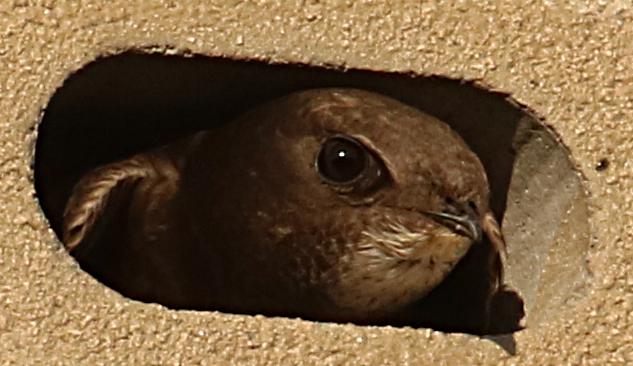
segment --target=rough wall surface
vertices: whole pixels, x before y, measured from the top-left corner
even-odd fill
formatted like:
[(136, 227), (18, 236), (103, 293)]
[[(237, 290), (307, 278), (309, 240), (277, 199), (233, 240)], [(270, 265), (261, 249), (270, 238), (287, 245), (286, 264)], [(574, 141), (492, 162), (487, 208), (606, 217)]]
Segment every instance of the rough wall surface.
[[(142, 1), (135, 5), (127, 1), (35, 1), (17, 0), (0, 2), (0, 238), (0, 361), (7, 364), (122, 364), (191, 364), (195, 363), (312, 364), (498, 364), (633, 364), (633, 65), (633, 9), (622, 1), (602, 6), (591, 3), (563, 6), (535, 2), (423, 5), (419, 2), (325, 1), (269, 2), (209, 1)], [(490, 341), (466, 335), (447, 335), (432, 331), (313, 323), (296, 320), (205, 313), (169, 311), (159, 306), (128, 301), (87, 276), (62, 249), (43, 216), (34, 197), (31, 165), (36, 125), (48, 100), (69, 74), (98, 57), (132, 48), (169, 53), (192, 53), (264, 60), (438, 75), (478, 81), (492, 89), (506, 92), (521, 103), (529, 106), (557, 132), (584, 178), (589, 194), (593, 243), (588, 259), (593, 276), (590, 294), (546, 323), (517, 333), (517, 354), (512, 357)], [(604, 157), (611, 163), (605, 171), (594, 168)]]

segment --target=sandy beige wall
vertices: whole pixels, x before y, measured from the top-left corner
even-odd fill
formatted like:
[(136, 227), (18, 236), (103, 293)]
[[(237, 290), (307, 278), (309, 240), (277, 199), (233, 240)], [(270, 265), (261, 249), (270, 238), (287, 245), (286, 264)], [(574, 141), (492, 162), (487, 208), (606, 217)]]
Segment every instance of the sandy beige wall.
[[(522, 5), (514, 1), (491, 5), (421, 5), (417, 2), (327, 1), (284, 2), (196, 1), (142, 1), (135, 5), (127, 1), (7, 1), (0, 2), (0, 174), (1, 178), (0, 243), (0, 360), (6, 364), (111, 362), (189, 364), (203, 359), (208, 363), (329, 363), (418, 364), (422, 362), (560, 364), (564, 363), (633, 364), (633, 145), (633, 12), (624, 1), (601, 7), (597, 5), (559, 7), (536, 3)], [(517, 333), (517, 356), (511, 357), (490, 341), (466, 335), (448, 335), (427, 330), (360, 327), (218, 314), (168, 311), (160, 307), (128, 301), (88, 277), (61, 248), (34, 200), (31, 164), (36, 125), (49, 98), (69, 74), (101, 55), (116, 53), (132, 47), (166, 53), (192, 53), (264, 60), (439, 75), (478, 81), (492, 89), (509, 93), (519, 103), (529, 106), (557, 132), (584, 178), (590, 197), (592, 247), (587, 260), (593, 276), (589, 294), (572, 306), (559, 308), (559, 316), (541, 326)], [(606, 170), (595, 170), (599, 161), (606, 158), (610, 163)]]

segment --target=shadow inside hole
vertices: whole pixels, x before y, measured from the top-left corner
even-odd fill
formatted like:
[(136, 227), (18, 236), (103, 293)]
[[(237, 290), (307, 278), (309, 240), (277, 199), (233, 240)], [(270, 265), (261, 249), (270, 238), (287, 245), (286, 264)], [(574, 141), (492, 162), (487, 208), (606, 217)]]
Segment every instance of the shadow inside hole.
[[(63, 209), (72, 187), (84, 173), (102, 164), (115, 161), (211, 126), (224, 123), (262, 102), (299, 90), (318, 87), (356, 87), (388, 95), (427, 112), (450, 124), (479, 156), (488, 174), (492, 193), (491, 207), (500, 221), (504, 217), (515, 159), (515, 136), (520, 125), (529, 125), (531, 129), (543, 128), (506, 100), (504, 95), (492, 93), (456, 81), (432, 77), (428, 78), (354, 70), (344, 72), (297, 66), (273, 66), (256, 62), (237, 62), (224, 59), (199, 57), (187, 58), (128, 53), (95, 62), (69, 78), (50, 101), (39, 129), (35, 163), (36, 188), (41, 205), (54, 230), (60, 235)], [(439, 330), (481, 333), (482, 284), (477, 282), (483, 270), (480, 266), (483, 246), (475, 246), (453, 272), (448, 279), (419, 304), (423, 318), (420, 323)], [(518, 321), (524, 316), (521, 298), (510, 293), (506, 298), (497, 299), (494, 314), (504, 314), (491, 319), (492, 333), (507, 333), (518, 329)], [(98, 273), (90, 273), (108, 286), (109, 281)], [(397, 325), (419, 325), (406, 320)], [(80, 257), (80, 265), (90, 271)]]

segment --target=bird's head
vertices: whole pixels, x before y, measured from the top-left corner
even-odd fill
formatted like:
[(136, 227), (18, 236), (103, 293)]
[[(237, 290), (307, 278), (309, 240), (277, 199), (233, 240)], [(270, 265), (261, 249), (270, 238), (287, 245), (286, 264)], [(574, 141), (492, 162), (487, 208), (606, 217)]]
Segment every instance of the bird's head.
[(449, 126), (435, 118), (390, 98), (355, 89), (315, 89), (289, 95), (258, 108), (219, 130), (204, 133), (193, 150), (183, 176), (184, 187), (193, 191), (192, 210), (205, 227), (197, 229), (217, 238), (244, 258), (252, 257), (251, 263), (260, 263), (262, 272), (275, 273), (297, 288), (311, 287), (321, 289), (341, 313), (372, 314), (395, 310), (423, 296), (440, 283), (474, 243), (487, 233), (484, 218), (488, 215), (489, 187), (484, 169), (478, 158)]

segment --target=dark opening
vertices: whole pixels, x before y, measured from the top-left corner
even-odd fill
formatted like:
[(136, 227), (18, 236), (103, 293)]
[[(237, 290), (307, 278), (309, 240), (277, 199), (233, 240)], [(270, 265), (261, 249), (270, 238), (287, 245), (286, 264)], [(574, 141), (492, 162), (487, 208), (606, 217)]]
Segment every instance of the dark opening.
[(609, 160), (605, 158), (601, 158), (596, 165), (595, 169), (600, 172), (605, 171), (609, 166)]
[[(270, 65), (258, 62), (237, 61), (217, 58), (161, 56), (128, 53), (95, 61), (70, 77), (51, 99), (40, 126), (35, 159), (36, 188), (41, 205), (54, 230), (59, 234), (64, 206), (73, 186), (83, 174), (100, 165), (118, 160), (211, 126), (228, 122), (238, 115), (265, 101), (299, 90), (318, 87), (354, 87), (378, 92), (395, 98), (435, 116), (451, 125), (479, 156), (487, 171), (492, 191), (491, 206), (499, 221), (503, 220), (508, 202), (517, 151), (534, 137), (554, 140), (541, 125), (501, 94), (487, 91), (467, 83), (435, 77), (424, 77), (357, 70), (339, 71), (295, 65)], [(426, 314), (424, 323), (408, 322), (393, 325), (429, 326), (437, 330), (482, 333), (480, 311), (468, 311), (482, 307), (481, 285), (478, 280), (485, 269), (480, 264), (486, 254), (476, 245), (446, 280), (420, 303), (420, 311)], [(520, 328), (519, 323), (524, 314), (521, 300), (515, 293), (507, 293), (494, 299), (494, 318), (490, 320), (489, 333), (510, 333)], [(531, 273), (523, 271), (518, 276), (530, 284), (536, 281)], [(108, 279), (92, 274), (105, 284), (109, 284)], [(517, 290), (522, 291), (524, 285), (518, 280)], [(511, 256), (514, 244), (509, 240)], [(510, 280), (514, 269), (508, 268)], [(521, 268), (528, 266), (518, 259)]]

